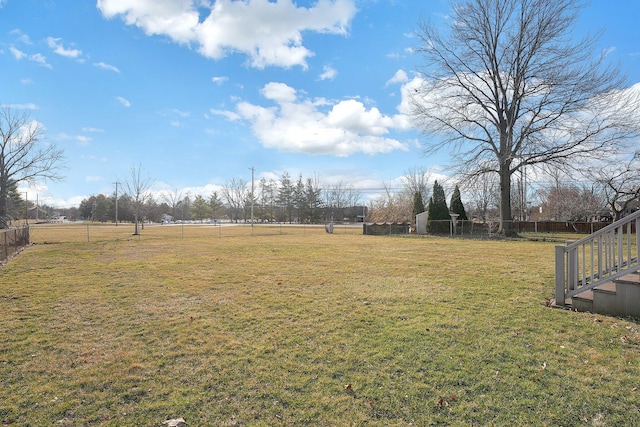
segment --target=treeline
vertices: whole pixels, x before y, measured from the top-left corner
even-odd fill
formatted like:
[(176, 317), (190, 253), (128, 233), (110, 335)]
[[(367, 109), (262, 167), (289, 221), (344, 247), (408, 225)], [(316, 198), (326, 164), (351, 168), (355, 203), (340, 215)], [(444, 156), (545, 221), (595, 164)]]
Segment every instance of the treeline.
[[(263, 178), (253, 184), (242, 179), (232, 179), (219, 191), (215, 191), (208, 195), (192, 195), (177, 191), (166, 191), (154, 197), (149, 193), (144, 196), (144, 202), (140, 213), (142, 220), (155, 222), (221, 220), (236, 222), (246, 222), (252, 218), (257, 222), (320, 223), (328, 221), (362, 221), (366, 214), (367, 209), (360, 201), (361, 195), (353, 186), (340, 183), (323, 187), (317, 177), (303, 179), (302, 175), (293, 181), (286, 171), (279, 180)], [(116, 193), (109, 195), (97, 194), (83, 200), (78, 208), (78, 219), (107, 222), (119, 221), (129, 222), (134, 220), (135, 207), (132, 198), (126, 194), (118, 195), (116, 208)]]

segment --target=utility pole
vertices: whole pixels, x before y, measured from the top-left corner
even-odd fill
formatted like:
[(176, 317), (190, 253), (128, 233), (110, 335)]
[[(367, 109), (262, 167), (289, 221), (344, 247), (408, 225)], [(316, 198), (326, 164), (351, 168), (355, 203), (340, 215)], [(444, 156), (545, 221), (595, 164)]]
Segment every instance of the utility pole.
[(118, 225), (118, 184), (119, 184), (117, 180), (115, 183), (115, 222), (116, 228)]
[(252, 173), (251, 186), (251, 220), (252, 234), (253, 236), (254, 226), (254, 175), (255, 169), (256, 168), (252, 167), (250, 169)]

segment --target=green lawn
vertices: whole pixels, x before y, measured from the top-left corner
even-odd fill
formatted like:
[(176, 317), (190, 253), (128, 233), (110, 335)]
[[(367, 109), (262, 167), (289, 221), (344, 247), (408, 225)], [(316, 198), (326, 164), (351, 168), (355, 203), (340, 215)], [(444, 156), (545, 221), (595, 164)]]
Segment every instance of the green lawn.
[(640, 419), (640, 335), (635, 321), (547, 308), (546, 301), (553, 296), (553, 242), (479, 241), (438, 238), (377, 237), (348, 233), (326, 234), (322, 228), (298, 232), (224, 237), (214, 228), (148, 227), (139, 238), (130, 236), (125, 226), (101, 228), (99, 238), (66, 238), (71, 232), (49, 227), (33, 231), (34, 244), (0, 269), (0, 424), (34, 426), (52, 425), (159, 426), (167, 419), (183, 417), (189, 426), (301, 426), (548, 425), (631, 426)]

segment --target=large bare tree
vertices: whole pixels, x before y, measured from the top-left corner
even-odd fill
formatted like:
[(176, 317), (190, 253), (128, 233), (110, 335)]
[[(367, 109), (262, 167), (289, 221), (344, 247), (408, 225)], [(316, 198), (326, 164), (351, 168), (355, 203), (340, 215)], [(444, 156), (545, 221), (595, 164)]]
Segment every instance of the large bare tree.
[(35, 183), (38, 179), (55, 180), (61, 179), (59, 172), (63, 158), (63, 151), (54, 145), (44, 141), (44, 131), (42, 126), (37, 122), (31, 119), (27, 113), (18, 111), (8, 107), (0, 107), (0, 227), (6, 227), (7, 221), (7, 202), (11, 186), (21, 182)]
[(428, 23), (421, 23), (418, 32), (422, 45), (417, 49), (425, 58), (421, 85), (416, 85), (411, 101), (414, 119), (423, 132), (431, 136), (426, 149), (427, 153), (447, 147), (451, 149), (453, 165), (467, 176), (495, 173), (499, 177), (501, 233), (511, 234), (511, 177), (520, 169), (530, 165), (552, 164), (561, 167), (577, 166), (577, 162), (606, 152), (608, 156), (625, 149), (625, 143), (632, 137), (638, 135), (638, 90), (624, 89), (625, 81), (616, 67), (608, 66), (606, 56), (593, 53), (598, 36), (589, 36), (575, 42), (573, 32), (582, 4), (576, 0), (468, 0), (454, 3), (446, 35)]

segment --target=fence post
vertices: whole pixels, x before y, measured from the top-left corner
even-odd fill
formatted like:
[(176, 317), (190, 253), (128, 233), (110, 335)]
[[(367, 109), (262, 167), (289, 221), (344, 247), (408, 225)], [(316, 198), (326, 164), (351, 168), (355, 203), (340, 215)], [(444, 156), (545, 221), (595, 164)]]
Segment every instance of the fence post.
[(8, 249), (7, 234), (7, 230), (3, 231), (4, 239), (5, 255), (5, 259), (9, 258), (8, 257)]
[(558, 244), (555, 248), (555, 295), (556, 305), (561, 306), (565, 306), (565, 247)]

